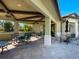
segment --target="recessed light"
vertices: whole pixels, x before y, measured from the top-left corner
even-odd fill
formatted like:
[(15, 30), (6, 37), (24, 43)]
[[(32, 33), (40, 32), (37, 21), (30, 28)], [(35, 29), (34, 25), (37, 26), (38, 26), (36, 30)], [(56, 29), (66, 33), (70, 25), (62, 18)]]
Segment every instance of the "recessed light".
[(18, 8), (19, 7), (23, 6), (21, 4), (17, 4)]

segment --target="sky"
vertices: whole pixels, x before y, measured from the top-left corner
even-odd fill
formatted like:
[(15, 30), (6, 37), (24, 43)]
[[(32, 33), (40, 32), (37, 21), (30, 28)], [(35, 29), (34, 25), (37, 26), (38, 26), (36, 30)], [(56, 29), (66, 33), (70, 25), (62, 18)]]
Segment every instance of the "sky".
[(63, 16), (73, 13), (75, 13), (79, 15), (79, 0), (58, 0), (58, 3), (61, 16)]

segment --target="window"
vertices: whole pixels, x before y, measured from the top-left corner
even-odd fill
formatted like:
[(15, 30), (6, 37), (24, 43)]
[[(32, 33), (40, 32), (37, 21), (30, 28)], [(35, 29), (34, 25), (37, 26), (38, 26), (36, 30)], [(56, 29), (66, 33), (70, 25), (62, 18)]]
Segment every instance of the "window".
[(19, 24), (19, 31), (21, 32), (25, 32), (32, 31), (32, 24), (29, 24), (25, 22), (20, 21)]
[[(0, 32), (14, 32), (14, 21), (6, 20), (0, 20)], [(32, 24), (29, 24), (25, 22), (21, 21), (19, 21), (19, 25), (18, 29), (19, 27), (19, 32), (25, 32), (32, 31)]]
[(14, 30), (14, 22), (13, 21), (5, 20), (0, 20), (0, 32), (13, 32)]

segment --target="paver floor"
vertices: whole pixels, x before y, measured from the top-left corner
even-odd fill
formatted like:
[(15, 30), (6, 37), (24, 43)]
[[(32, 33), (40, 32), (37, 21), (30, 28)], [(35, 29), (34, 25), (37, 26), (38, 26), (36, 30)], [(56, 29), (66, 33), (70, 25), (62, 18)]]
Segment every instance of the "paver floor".
[(30, 44), (21, 46), (19, 46), (9, 51), (3, 53), (5, 54), (1, 55), (0, 54), (0, 59), (79, 59), (79, 46), (76, 45), (71, 43), (67, 45), (68, 44), (63, 43), (55, 42), (52, 43), (52, 46), (48, 47), (43, 46), (43, 40), (41, 40), (43, 39), (39, 40)]

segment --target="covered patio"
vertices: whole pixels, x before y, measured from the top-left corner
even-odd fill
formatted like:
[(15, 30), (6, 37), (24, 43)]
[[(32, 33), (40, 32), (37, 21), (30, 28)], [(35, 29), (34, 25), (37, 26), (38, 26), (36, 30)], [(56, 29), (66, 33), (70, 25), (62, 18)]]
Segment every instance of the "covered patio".
[[(62, 34), (61, 31), (62, 31), (60, 14), (59, 11), (58, 7), (57, 0), (0, 0), (0, 19), (3, 20), (8, 20), (6, 21), (10, 20), (14, 22), (14, 31), (12, 32), (1, 32), (0, 35), (0, 40), (4, 40), (9, 38), (11, 40), (10, 42), (11, 44), (6, 46), (5, 47), (9, 48), (4, 50), (3, 54), (0, 54), (0, 59), (79, 59), (79, 49), (78, 45), (71, 42), (69, 43), (71, 44), (66, 44), (62, 42), (62, 43), (59, 42)], [(20, 35), (19, 28), (19, 21), (23, 21), (29, 23), (31, 23), (33, 27), (33, 31), (36, 33), (40, 33), (41, 32), (45, 34), (39, 36), (41, 37), (39, 40), (38, 38), (38, 35), (35, 39), (38, 39), (38, 40), (32, 41), (31, 43), (27, 43), (23, 41), (22, 43), (23, 43), (22, 45), (16, 44), (12, 44), (13, 42), (12, 39), (15, 39), (11, 37), (12, 34), (19, 33)], [(52, 37), (51, 35), (51, 32), (53, 29), (54, 27), (54, 36), (56, 37)], [(1, 46), (0, 50), (0, 52), (4, 49), (1, 49), (3, 46)], [(31, 39), (34, 40), (34, 38), (34, 37)], [(23, 33), (25, 33), (24, 31)]]
[[(43, 32), (45, 33), (44, 38), (44, 45), (49, 46), (51, 46), (51, 24), (55, 24), (55, 37), (59, 38), (57, 39), (60, 40), (61, 31), (61, 27), (60, 16), (58, 8), (57, 1), (55, 0), (51, 1), (53, 0), (50, 1), (40, 0), (37, 1), (37, 0), (32, 1), (34, 0), (28, 0), (30, 1), (24, 0), (18, 0), (20, 1), (16, 0), (7, 0), (9, 1), (5, 0), (1, 0), (0, 3), (0, 13), (1, 19), (7, 20), (11, 20), (14, 21), (14, 32), (10, 33), (12, 34), (13, 33), (19, 33), (19, 21), (24, 21), (29, 23), (30, 21), (33, 25), (33, 30), (34, 32), (38, 32), (38, 33), (42, 31)], [(3, 39), (3, 36), (1, 36), (1, 39)], [(7, 33), (9, 36), (10, 34), (9, 32), (9, 34)], [(47, 5), (48, 3), (49, 5), (50, 6)], [(1, 33), (0, 35), (2, 35)]]

